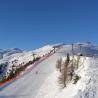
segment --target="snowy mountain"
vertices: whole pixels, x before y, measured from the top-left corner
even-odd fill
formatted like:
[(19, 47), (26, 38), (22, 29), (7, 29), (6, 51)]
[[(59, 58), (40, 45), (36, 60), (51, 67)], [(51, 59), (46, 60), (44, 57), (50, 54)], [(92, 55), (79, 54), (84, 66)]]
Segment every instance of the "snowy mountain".
[[(12, 82), (0, 87), (0, 98), (98, 98), (98, 46), (94, 45), (90, 43), (75, 43), (77, 44), (66, 45), (62, 44), (52, 45), (48, 45), (33, 51), (18, 53), (8, 56), (0, 60), (1, 64), (4, 64), (5, 61), (9, 67), (7, 67), (6, 71), (9, 71), (7, 70), (13, 67), (11, 67), (14, 62), (15, 66), (18, 66), (22, 64), (24, 65), (28, 63), (29, 61), (34, 60), (34, 58), (40, 57), (36, 63), (31, 64), (29, 67), (33, 68), (28, 72), (22, 76)], [(57, 82), (59, 81), (57, 80), (62, 78), (62, 73), (64, 70), (64, 74), (63, 81), (65, 82)], [(61, 59), (62, 62), (60, 63), (59, 61), (60, 66), (58, 67), (56, 67), (58, 63), (56, 62)], [(63, 87), (61, 86), (65, 84), (67, 85), (62, 88)], [(66, 79), (64, 78), (65, 76), (66, 74)], [(67, 69), (65, 72), (65, 68)], [(71, 74), (72, 72), (73, 70), (73, 74)], [(66, 68), (65, 66), (66, 64)]]
[(17, 48), (12, 48), (14, 49), (0, 49), (0, 59), (3, 59), (3, 57), (9, 56), (16, 53), (22, 53), (22, 50), (21, 50)]

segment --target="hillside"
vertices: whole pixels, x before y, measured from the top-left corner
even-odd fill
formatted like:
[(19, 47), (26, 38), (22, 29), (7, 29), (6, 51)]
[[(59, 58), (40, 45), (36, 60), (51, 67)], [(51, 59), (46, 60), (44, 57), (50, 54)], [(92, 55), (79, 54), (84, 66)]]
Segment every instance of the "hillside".
[[(98, 77), (97, 73), (98, 69), (98, 46), (93, 45), (90, 43), (75, 43), (77, 44), (69, 45), (61, 45), (59, 49), (58, 48), (59, 45), (51, 45), (45, 46), (39, 49), (33, 51), (14, 54), (5, 58), (1, 60), (0, 61), (2, 63), (6, 62), (10, 62), (14, 60), (18, 60), (16, 66), (17, 66), (21, 63), (26, 63), (33, 58), (32, 54), (36, 54), (36, 57), (40, 57), (43, 58), (43, 56), (45, 57), (50, 54), (51, 55), (41, 62), (36, 65), (38, 66), (35, 67), (29, 72), (8, 84), (4, 86), (0, 87), (0, 98), (98, 98), (98, 89), (97, 85), (98, 81)], [(56, 64), (58, 59), (62, 58), (63, 62), (67, 59), (67, 55), (69, 54), (70, 60), (75, 62), (73, 64), (75, 65), (77, 62), (75, 61), (78, 61), (78, 65), (77, 69), (75, 66), (73, 78), (70, 82), (69, 79), (66, 83), (66, 88), (65, 86), (62, 90), (58, 82), (58, 77), (60, 74), (61, 73), (57, 70), (56, 69)], [(57, 50), (52, 54), (51, 53), (53, 52), (54, 47), (57, 47)], [(76, 82), (76, 75), (78, 76), (78, 80)], [(35, 65), (33, 64), (29, 65), (31, 66), (31, 67)], [(11, 64), (7, 64), (10, 66), (11, 66)], [(74, 55), (74, 60), (73, 58)], [(69, 67), (70, 69), (70, 64)]]

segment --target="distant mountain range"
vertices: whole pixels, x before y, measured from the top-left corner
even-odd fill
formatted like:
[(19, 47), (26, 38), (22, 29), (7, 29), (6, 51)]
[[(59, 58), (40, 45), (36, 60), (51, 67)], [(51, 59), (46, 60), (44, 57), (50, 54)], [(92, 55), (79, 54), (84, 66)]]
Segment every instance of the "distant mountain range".
[(0, 49), (0, 59), (3, 59), (3, 57), (13, 55), (11, 54), (20, 53), (24, 52), (20, 49), (16, 48), (11, 48), (13, 49)]

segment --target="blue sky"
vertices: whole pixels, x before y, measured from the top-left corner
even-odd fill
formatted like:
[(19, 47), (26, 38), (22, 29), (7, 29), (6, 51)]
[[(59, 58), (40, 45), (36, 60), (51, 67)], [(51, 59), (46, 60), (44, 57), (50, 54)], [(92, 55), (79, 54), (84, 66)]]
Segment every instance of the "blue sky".
[(8, 48), (17, 47), (22, 49), (29, 50), (37, 48), (47, 44), (50, 44), (62, 42), (68, 43), (77, 42), (81, 42), (90, 41), (94, 43), (98, 44), (98, 1), (96, 0), (0, 0), (0, 48)]

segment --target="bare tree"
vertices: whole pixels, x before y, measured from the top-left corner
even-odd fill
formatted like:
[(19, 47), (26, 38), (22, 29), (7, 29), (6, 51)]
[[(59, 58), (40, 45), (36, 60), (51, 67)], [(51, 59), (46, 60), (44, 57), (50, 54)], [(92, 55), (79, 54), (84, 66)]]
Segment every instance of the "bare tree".
[(61, 86), (62, 88), (66, 87), (67, 74), (67, 68), (69, 64), (70, 61), (69, 54), (67, 54), (67, 57), (64, 63), (61, 67), (61, 72), (59, 77), (58, 82)]
[(62, 59), (61, 58), (57, 60), (56, 65), (56, 69), (60, 71), (61, 73), (61, 71)]

